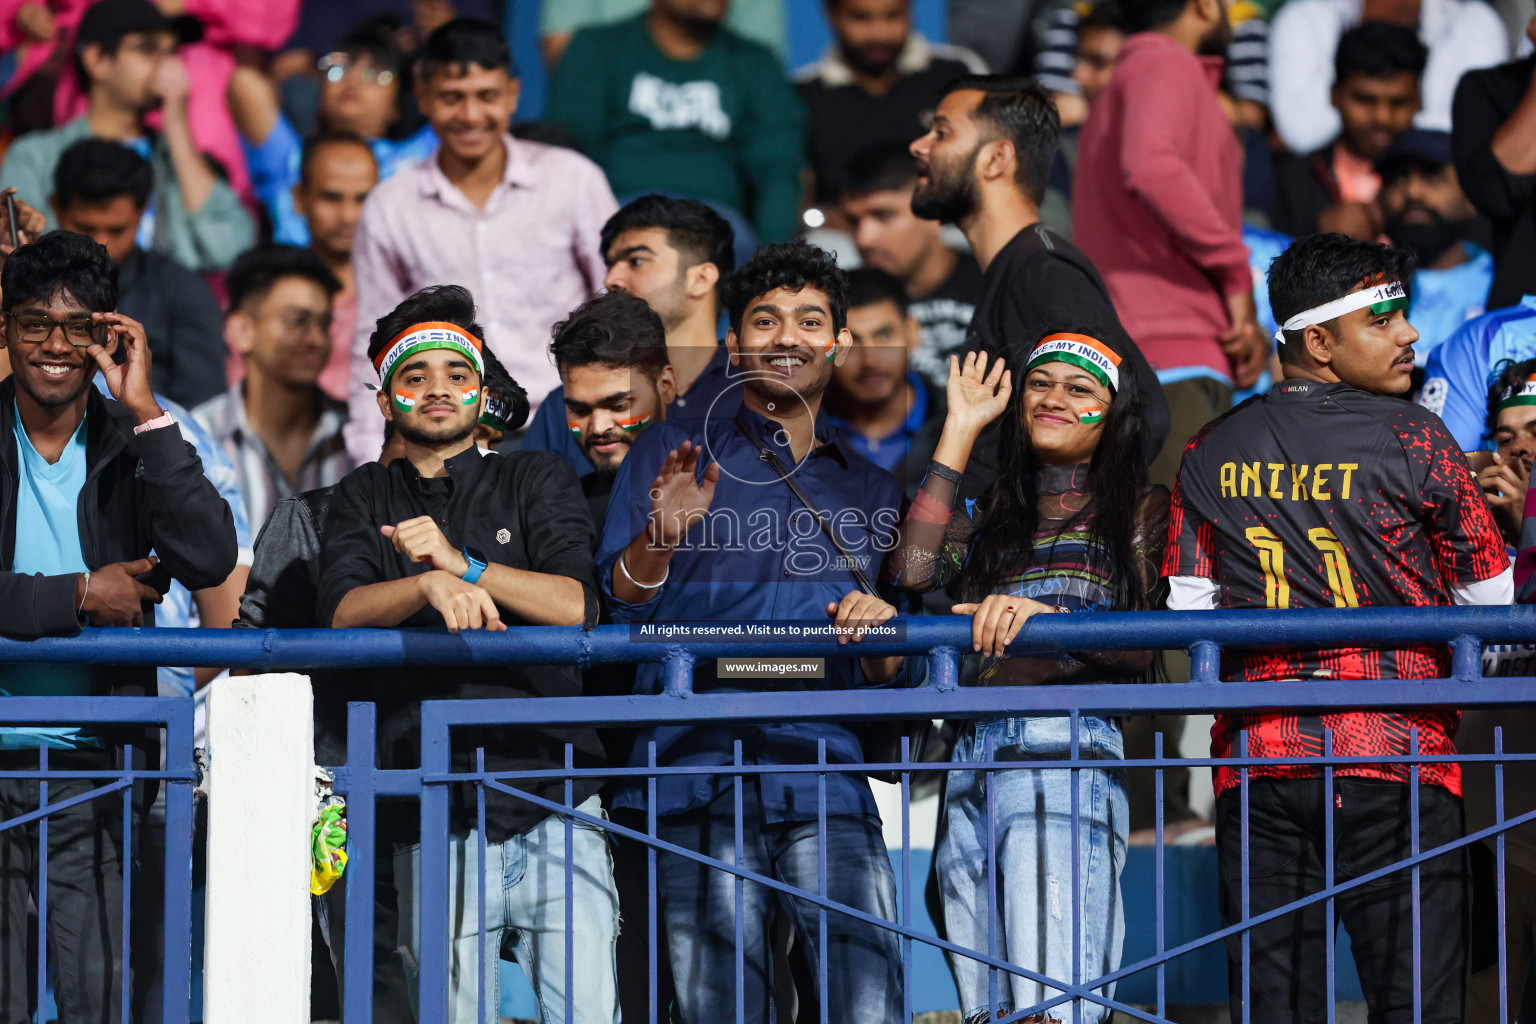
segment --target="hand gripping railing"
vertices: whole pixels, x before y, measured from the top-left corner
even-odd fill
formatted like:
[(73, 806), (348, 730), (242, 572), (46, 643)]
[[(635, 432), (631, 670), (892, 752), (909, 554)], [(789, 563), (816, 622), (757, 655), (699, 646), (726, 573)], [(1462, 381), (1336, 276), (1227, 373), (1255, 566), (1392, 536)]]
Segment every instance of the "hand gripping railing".
[[(503, 721), (525, 725), (640, 725), (673, 722), (762, 722), (1067, 715), (1076, 723), (1080, 716), (1305, 708), (1316, 710), (1412, 707), (1493, 707), (1528, 703), (1531, 680), (1481, 677), (1481, 644), (1536, 642), (1536, 608), (1510, 607), (1170, 613), (1107, 613), (1036, 617), (1022, 631), (1011, 653), (1189, 648), (1194, 659), (1191, 683), (1155, 686), (1096, 684), (961, 689), (958, 685), (958, 657), (969, 648), (969, 619), (900, 619), (896, 637), (843, 646), (831, 640), (786, 645), (781, 641), (679, 642), (642, 638), (629, 627), (520, 627), (498, 634), (402, 630), (247, 630), (91, 629), (74, 638), (0, 642), (0, 661), (241, 667), (256, 671), (515, 664), (660, 662), (667, 667), (662, 694), (504, 701), (429, 702), (423, 709), (423, 764), (420, 770), (379, 770), (373, 765), (371, 707), (352, 709), (353, 753), (336, 782), (348, 793), (355, 879), (369, 875), (377, 796), (422, 796), (422, 825), (447, 832), (446, 782), (470, 779), (541, 806), (546, 802), (509, 784), (539, 773), (449, 773), (447, 738), (455, 727)], [(691, 669), (698, 658), (846, 655), (925, 655), (928, 669), (922, 685), (903, 690), (846, 690), (795, 694), (762, 692), (692, 693)], [(1393, 645), (1409, 642), (1444, 642), (1452, 645), (1452, 674), (1444, 679), (1367, 681), (1310, 680), (1279, 683), (1219, 682), (1217, 668), (1221, 649)], [(128, 709), (121, 698), (7, 698), (0, 706), (5, 721), (43, 724), (113, 720), (170, 722), (171, 714)], [(1064, 994), (1030, 1013), (1069, 1000), (1087, 999), (1147, 1020), (1164, 1020), (1161, 997), (1155, 1016), (1093, 994), (1104, 983), (1155, 966), (1160, 973), (1170, 959), (1285, 912), (1293, 906), (1165, 950), (1159, 921), (1158, 955), (1099, 978), (1052, 982)], [(436, 1020), (446, 976), (446, 922), (429, 913), (422, 918), (422, 1020)], [(366, 884), (347, 888), (348, 933), (371, 935), (372, 893)], [(371, 1019), (371, 989), (366, 982), (346, 986), (347, 1021)], [(346, 952), (349, 977), (367, 978), (368, 942), (352, 942)], [(1517, 760), (1518, 754), (1394, 758), (1413, 766), (1431, 761)], [(950, 950), (1014, 974), (1039, 977), (996, 957), (956, 947)], [(423, 846), (423, 877), (447, 879), (432, 871), (447, 849), (434, 841)], [(1326, 901), (1373, 876), (1337, 885), (1330, 884), (1307, 901)], [(727, 863), (712, 865), (771, 888), (787, 887)], [(904, 937), (949, 947), (911, 929), (906, 912), (892, 928)], [(1532, 816), (1502, 821), (1484, 833), (1497, 837), (1502, 878), (1503, 830)], [(1072, 758), (1050, 764), (1065, 770), (1103, 765), (1078, 759), (1075, 728)], [(812, 892), (798, 896), (826, 911), (849, 912)], [(166, 772), (174, 796), (191, 787), (184, 773)], [(1380, 872), (1413, 866), (1452, 847), (1441, 847)], [(1152, 760), (1122, 762), (1126, 767), (1167, 767), (1159, 752)], [(911, 772), (911, 762), (871, 766), (838, 766)], [(648, 773), (641, 769), (603, 769), (604, 777)], [(1244, 767), (1261, 762), (1241, 757), (1221, 762)], [(740, 764), (726, 773), (752, 775), (758, 770)], [(1215, 765), (1215, 759), (1184, 759), (1182, 765)], [(987, 760), (977, 770), (1018, 767)], [(573, 769), (548, 773), (569, 779), (584, 773)], [(1159, 829), (1159, 919), (1163, 880)], [(580, 813), (550, 804), (569, 821)], [(661, 847), (654, 837), (636, 833), (630, 837)]]

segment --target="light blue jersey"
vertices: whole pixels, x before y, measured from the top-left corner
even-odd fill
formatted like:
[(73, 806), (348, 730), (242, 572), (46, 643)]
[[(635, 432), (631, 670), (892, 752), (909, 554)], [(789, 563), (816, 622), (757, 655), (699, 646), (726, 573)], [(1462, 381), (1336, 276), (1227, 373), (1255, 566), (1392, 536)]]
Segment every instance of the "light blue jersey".
[(1468, 322), (1430, 353), (1419, 403), (1439, 415), (1462, 449), (1469, 451), (1493, 447), (1484, 437), (1488, 391), (1503, 363), (1536, 358), (1536, 296), (1525, 296), (1519, 304), (1487, 313)]
[(1415, 347), (1416, 366), (1426, 366), (1429, 355), (1470, 320), (1482, 315), (1493, 277), (1493, 261), (1489, 252), (1474, 244), (1465, 241), (1462, 245), (1469, 258), (1457, 266), (1440, 270), (1420, 269), (1414, 274), (1411, 291), (1411, 302), (1407, 318), (1420, 335)]

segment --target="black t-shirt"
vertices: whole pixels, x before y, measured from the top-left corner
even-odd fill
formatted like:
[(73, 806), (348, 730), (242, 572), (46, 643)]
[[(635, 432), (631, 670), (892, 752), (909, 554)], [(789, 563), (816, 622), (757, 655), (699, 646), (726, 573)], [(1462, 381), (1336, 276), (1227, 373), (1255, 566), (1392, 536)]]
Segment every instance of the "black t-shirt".
[[(350, 473), (337, 485), (324, 526), (317, 621), (328, 624), (345, 595), (358, 587), (427, 572), (425, 564), (409, 562), (378, 529), (380, 525), (431, 515), (452, 545), (471, 548), (487, 561), (528, 571), (568, 577), (580, 583), (586, 596), (586, 622), (597, 622), (596, 571), (591, 552), (593, 527), (575, 471), (557, 454), (530, 451), (490, 454), (473, 447), (447, 460), (447, 478), (423, 479), (408, 459), (396, 459), (387, 467), (372, 462)], [(449, 699), (567, 697), (582, 694), (582, 678), (576, 665), (379, 669), (371, 673), (378, 706), (381, 768), (417, 768), (420, 763), (420, 701)], [(475, 746), (485, 746), (487, 771), (539, 770), (565, 765), (565, 743), (572, 743), (576, 767), (599, 767), (605, 762), (595, 731), (583, 728), (526, 729), (508, 725), (454, 732), (452, 770), (473, 771)], [(526, 831), (549, 815), (527, 802), (486, 789), (487, 834), (495, 842)], [(475, 827), (474, 789), (467, 785), (453, 789), (454, 828)], [(508, 783), (555, 802), (564, 801), (564, 783), (558, 780)], [(429, 605), (399, 624), (403, 627), (443, 627), (441, 615)], [(599, 782), (578, 779), (574, 785), (575, 804), (598, 790)], [(527, 623), (503, 610), (503, 621), (511, 628)]]
[(949, 354), (964, 354), (969, 330), (977, 305), (983, 294), (983, 274), (973, 255), (961, 252), (953, 271), (938, 288), (928, 295), (910, 302), (909, 311), (922, 327), (922, 343), (911, 359), (911, 368), (921, 374), (929, 384), (942, 393), (947, 387)]
[[(1218, 585), (1217, 607), (1239, 609), (1449, 605), (1452, 587), (1494, 578), (1508, 566), (1504, 545), (1464, 456), (1437, 416), (1421, 407), (1341, 385), (1289, 380), (1251, 399), (1204, 428), (1187, 444), (1172, 500), (1163, 575), (1207, 578)], [(1239, 730), (1249, 729), (1249, 757), (1316, 756), (1323, 752), (1323, 729), (1335, 732), (1334, 753), (1343, 756), (1406, 754), (1410, 728), (1419, 728), (1423, 753), (1453, 753), (1454, 711), (1425, 710), (1383, 713), (1220, 715), (1212, 738), (1218, 757), (1234, 751)], [(1222, 653), (1222, 676), (1238, 680), (1439, 678), (1449, 670), (1449, 653), (1443, 644), (1405, 644), (1394, 647), (1346, 647), (1309, 651), (1228, 650)], [(1423, 781), (1457, 790), (1458, 773), (1452, 764), (1424, 765)], [(1406, 766), (1354, 766), (1339, 773), (1407, 780)], [(1306, 776), (1308, 767), (1259, 766), (1255, 775)], [(1218, 790), (1234, 783), (1236, 772), (1227, 767), (1218, 771)]]
[(818, 77), (798, 83), (797, 90), (808, 112), (807, 160), (816, 178), (817, 203), (835, 203), (846, 185), (847, 167), (853, 158), (865, 150), (883, 144), (908, 144), (923, 134), (946, 84), (969, 73), (969, 68), (959, 60), (934, 58), (926, 69), (901, 76), (886, 95), (874, 97), (855, 84), (828, 86)]
[(1536, 70), (1536, 56), (1486, 69), (1469, 71), (1462, 77), (1454, 96), (1452, 143), (1457, 174), (1463, 190), (1478, 210), (1492, 222), (1495, 275), (1486, 305), (1490, 310), (1518, 303), (1523, 295), (1536, 293), (1536, 175), (1515, 175), (1505, 169), (1491, 151), (1494, 135), (1517, 108)]
[[(1140, 385), (1147, 436), (1147, 458), (1149, 462), (1161, 448), (1170, 430), (1169, 410), (1155, 372), (1123, 328), (1103, 281), (1085, 254), (1068, 240), (1038, 223), (1025, 228), (1004, 246), (984, 274), (982, 295), (971, 324), (966, 347), (1005, 356), (1017, 387), (1022, 386), (1022, 370), (1039, 339), (1052, 332), (1094, 330), (1104, 332), (1100, 339), (1122, 355), (1128, 365), (1121, 373), (1134, 372)], [(995, 473), (995, 428), (983, 434), (967, 472), (967, 492), (986, 485)]]

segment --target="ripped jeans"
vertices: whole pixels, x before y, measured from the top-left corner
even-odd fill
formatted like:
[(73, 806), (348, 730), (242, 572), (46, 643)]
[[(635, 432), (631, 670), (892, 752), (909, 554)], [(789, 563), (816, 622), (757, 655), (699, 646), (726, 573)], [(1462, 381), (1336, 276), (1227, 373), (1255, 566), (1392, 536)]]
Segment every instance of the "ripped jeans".
[[(1087, 982), (1119, 967), (1125, 926), (1118, 880), (1126, 858), (1128, 809), (1124, 769), (1111, 765), (1078, 771), (1078, 865), (1080, 897), (1073, 899), (1072, 770), (1023, 767), (997, 770), (991, 777), (990, 821), (987, 771), (950, 771), (936, 852), (936, 863), (949, 940), (1054, 979), (1073, 981), (1073, 930), (1080, 930), (1079, 979)], [(952, 757), (955, 762), (987, 760), (989, 741), (993, 760), (1026, 762), (1067, 759), (1070, 755), (1070, 726), (1067, 717), (1021, 717), (981, 721), (964, 729)], [(967, 1024), (990, 1020), (1062, 995), (1064, 991), (951, 954), (949, 958)], [(1086, 715), (1078, 721), (1081, 759), (1123, 760), (1123, 741), (1118, 723)], [(1110, 1011), (1093, 1002), (1065, 1000), (1042, 1013), (1066, 1024), (1107, 1021)], [(989, 876), (989, 850), (996, 850), (995, 891)], [(1097, 993), (1113, 996), (1113, 984)]]

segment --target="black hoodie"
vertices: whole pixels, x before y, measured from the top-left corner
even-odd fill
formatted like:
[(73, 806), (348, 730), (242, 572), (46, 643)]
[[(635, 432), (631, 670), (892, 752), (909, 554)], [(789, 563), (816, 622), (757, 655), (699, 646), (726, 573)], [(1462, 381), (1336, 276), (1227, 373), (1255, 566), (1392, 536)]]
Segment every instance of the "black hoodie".
[[(86, 421), (87, 477), (77, 502), (81, 548), (90, 569), (156, 554), (160, 562), (147, 582), (163, 593), (172, 577), (193, 591), (220, 585), (235, 567), (237, 548), (232, 511), (204, 473), (199, 457), (177, 427), (159, 428), (134, 435), (135, 419), (128, 410), (89, 387)], [(17, 639), (74, 635), (85, 624), (76, 613), (76, 574), (46, 576), (11, 572), (17, 547), (16, 512), (20, 473), (14, 427), (16, 412), (15, 381), (0, 381), (0, 634)], [(153, 666), (100, 666), (95, 673), (94, 687), (97, 693), (140, 695), (156, 693)], [(144, 605), (144, 624), (152, 626), (154, 604)]]

